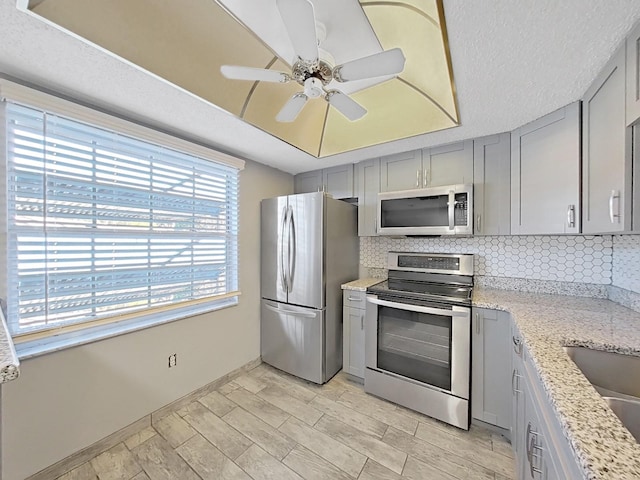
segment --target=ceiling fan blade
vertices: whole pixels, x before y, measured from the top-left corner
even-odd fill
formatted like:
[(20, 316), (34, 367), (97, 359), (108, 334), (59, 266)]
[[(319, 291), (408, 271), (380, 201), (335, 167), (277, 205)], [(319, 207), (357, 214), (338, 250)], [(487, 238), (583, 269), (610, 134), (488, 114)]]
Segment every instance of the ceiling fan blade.
[(306, 103), (309, 98), (303, 93), (296, 93), (283, 107), (275, 118), (279, 122), (293, 122), (297, 117)]
[(357, 120), (363, 117), (368, 111), (347, 95), (338, 91), (334, 90), (327, 93), (326, 100), (342, 114), (351, 121)]
[(374, 77), (398, 74), (403, 71), (405, 63), (405, 58), (401, 49), (395, 48), (389, 50), (354, 60), (338, 66), (333, 69), (333, 75), (336, 80), (340, 82), (344, 82), (369, 78)]
[(289, 75), (283, 72), (269, 70), (242, 66), (224, 65), (219, 68), (223, 76), (230, 79), (256, 81), (261, 81), (279, 83), (286, 83), (291, 79)]
[(316, 32), (315, 17), (313, 6), (308, 0), (276, 0), (277, 6), (285, 26), (292, 45), (297, 56), (307, 63), (315, 63), (318, 59), (318, 44)]

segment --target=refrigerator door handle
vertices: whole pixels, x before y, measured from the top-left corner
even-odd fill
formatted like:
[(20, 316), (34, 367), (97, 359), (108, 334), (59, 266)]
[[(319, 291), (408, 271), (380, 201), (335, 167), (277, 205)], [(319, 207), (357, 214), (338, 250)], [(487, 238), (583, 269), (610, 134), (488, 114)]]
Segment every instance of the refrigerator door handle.
[(282, 234), (279, 239), (280, 247), (279, 245), (280, 255), (280, 280), (282, 285), (282, 289), (286, 292), (289, 292), (288, 285), (286, 275), (286, 271), (284, 257), (285, 244), (284, 246), (286, 236), (285, 233), (287, 226), (287, 221), (288, 207), (284, 206), (282, 214), (282, 223), (281, 227)]
[(312, 313), (295, 311), (283, 309), (278, 308), (268, 304), (265, 304), (265, 307), (270, 310), (277, 313), (291, 315), (298, 317), (310, 318), (314, 318), (317, 316), (316, 313)]
[(289, 290), (289, 294), (293, 289), (293, 284), (295, 272), (296, 256), (297, 255), (296, 248), (296, 233), (294, 215), (293, 209), (294, 208), (290, 207), (289, 222), (289, 236), (288, 255), (289, 253), (288, 264), (289, 272), (288, 276)]

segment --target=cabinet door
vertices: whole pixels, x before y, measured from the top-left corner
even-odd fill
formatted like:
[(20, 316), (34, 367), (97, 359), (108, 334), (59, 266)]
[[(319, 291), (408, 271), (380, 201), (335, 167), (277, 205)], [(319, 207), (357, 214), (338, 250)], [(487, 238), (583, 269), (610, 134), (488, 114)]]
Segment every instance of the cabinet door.
[(512, 321), (511, 338), (512, 336), (511, 364), (512, 368), (511, 383), (511, 440), (515, 455), (518, 477), (522, 476), (523, 463), (525, 455), (524, 452), (524, 395), (525, 389), (523, 355), (524, 348), (520, 336)]
[(322, 185), (324, 186), (324, 190), (336, 199), (354, 198), (354, 185), (353, 164), (349, 164), (347, 165), (342, 165), (322, 170)]
[(348, 372), (353, 375), (360, 378), (364, 378), (364, 368), (365, 364), (364, 353), (364, 322), (365, 310), (349, 307), (348, 314), (344, 321), (349, 323), (350, 334), (348, 339), (350, 352), (349, 357)]
[(377, 196), (380, 191), (380, 159), (374, 159), (358, 163), (357, 165), (358, 203), (358, 236), (376, 236), (377, 216)]
[(638, 24), (631, 32), (627, 38), (626, 43), (626, 125), (631, 125), (637, 121), (640, 117), (640, 64), (639, 60), (640, 50), (640, 24)]
[(380, 158), (380, 182), (381, 192), (408, 190), (422, 187), (422, 150), (407, 152)]
[(580, 213), (579, 197), (580, 165), (580, 102), (575, 102), (513, 131), (511, 138), (511, 234), (560, 234), (579, 233)]
[(625, 50), (624, 45), (606, 66), (585, 94), (583, 101), (583, 216), (582, 233), (610, 233), (631, 230), (631, 148), (627, 141), (628, 132), (625, 125)]
[(510, 348), (511, 343), (510, 334), (510, 319), (508, 313), (478, 308), (474, 310), (474, 334), (472, 338), (472, 417), (505, 429), (510, 429), (511, 405), (511, 375), (510, 362), (504, 360), (510, 358), (511, 353)]
[(474, 202), (475, 222), (474, 235), (510, 235), (510, 224), (511, 220), (510, 213), (510, 141), (512, 135), (508, 132), (502, 134), (490, 136), (474, 140), (473, 170), (474, 178)]
[(469, 140), (463, 142), (426, 149), (423, 150), (423, 173), (422, 175), (423, 187), (441, 186), (470, 183), (473, 183), (473, 141)]
[(524, 394), (525, 399), (524, 406), (524, 457), (522, 479), (532, 480), (547, 479), (546, 470), (546, 456), (550, 455), (545, 450), (545, 440), (542, 428), (541, 420), (537, 413), (533, 393), (531, 388), (527, 388)]
[(294, 178), (294, 190), (296, 194), (301, 193), (307, 193), (321, 191), (323, 184), (323, 179), (322, 170), (316, 170), (297, 174)]

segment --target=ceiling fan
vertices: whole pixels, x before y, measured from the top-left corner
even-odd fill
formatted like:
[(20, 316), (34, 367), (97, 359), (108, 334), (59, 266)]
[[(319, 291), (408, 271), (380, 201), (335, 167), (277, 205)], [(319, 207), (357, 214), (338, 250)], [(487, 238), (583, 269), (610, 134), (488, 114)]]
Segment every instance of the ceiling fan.
[(228, 79), (284, 83), (295, 81), (303, 86), (303, 91), (293, 95), (276, 116), (278, 122), (291, 122), (295, 120), (309, 98), (317, 98), (321, 97), (352, 122), (361, 118), (368, 112), (361, 105), (339, 90), (324, 88), (333, 80), (344, 82), (398, 74), (404, 70), (405, 58), (401, 49), (396, 48), (361, 58), (336, 66), (332, 66), (335, 62), (330, 54), (319, 47), (319, 41), (323, 40), (326, 33), (323, 24), (316, 22), (313, 5), (309, 0), (275, 0), (296, 55), (291, 73), (249, 67), (226, 65), (221, 66), (221, 73)]

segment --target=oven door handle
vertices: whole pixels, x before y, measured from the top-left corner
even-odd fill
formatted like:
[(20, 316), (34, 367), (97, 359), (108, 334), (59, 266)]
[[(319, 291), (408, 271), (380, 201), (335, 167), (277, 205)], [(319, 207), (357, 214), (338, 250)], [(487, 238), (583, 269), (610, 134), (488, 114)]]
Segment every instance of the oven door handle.
[(461, 309), (457, 311), (455, 306), (453, 310), (435, 308), (395, 302), (383, 300), (370, 296), (368, 296), (367, 301), (376, 305), (421, 313), (457, 317), (465, 317), (469, 315), (468, 310), (469, 309), (457, 307)]

